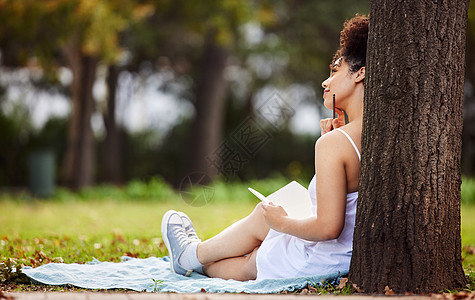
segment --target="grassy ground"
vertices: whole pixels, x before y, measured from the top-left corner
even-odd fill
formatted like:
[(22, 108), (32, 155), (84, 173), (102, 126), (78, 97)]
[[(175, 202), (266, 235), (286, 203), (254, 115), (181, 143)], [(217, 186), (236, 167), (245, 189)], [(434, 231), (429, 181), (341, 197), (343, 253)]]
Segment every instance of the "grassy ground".
[[(199, 208), (189, 206), (182, 202), (172, 203), (132, 202), (92, 201), (87, 203), (81, 202), (68, 202), (64, 203), (35, 201), (31, 203), (5, 202), (1, 203), (2, 210), (9, 213), (1, 215), (0, 260), (4, 260), (8, 257), (19, 258), (21, 263), (32, 263), (30, 258), (40, 251), (50, 258), (57, 258), (67, 263), (90, 261), (94, 257), (100, 260), (119, 261), (122, 255), (128, 255), (140, 257), (162, 256), (167, 254), (161, 239), (160, 228), (161, 217), (168, 209), (178, 209), (186, 212), (192, 219), (199, 234), (203, 239), (212, 236), (231, 223), (246, 215), (252, 210), (253, 204), (246, 202), (241, 204), (237, 203), (221, 203)], [(34, 265), (42, 263), (38, 260)]]
[[(71, 194), (62, 189), (53, 199), (39, 200), (22, 195), (13, 197), (9, 195), (0, 195), (0, 264), (0, 283), (19, 281), (15, 274), (7, 275), (9, 264), (19, 266), (23, 265), (36, 266), (49, 262), (84, 263), (96, 258), (102, 261), (119, 261), (123, 255), (137, 257), (162, 256), (168, 254), (161, 239), (160, 228), (161, 217), (169, 209), (182, 210), (190, 216), (201, 238), (205, 239), (211, 237), (230, 224), (250, 213), (257, 202), (256, 198), (246, 191), (246, 187), (250, 185), (266, 194), (283, 184), (282, 180), (275, 180), (267, 183), (257, 182), (229, 187), (217, 186), (214, 192), (213, 202), (200, 207), (190, 206), (177, 194), (156, 182), (143, 186), (139, 183), (134, 183), (124, 188), (103, 187), (84, 191), (79, 194)], [(475, 286), (475, 203), (464, 198), (462, 209), (462, 224), (463, 264), (467, 274), (471, 274), (472, 290)], [(150, 192), (161, 187), (161, 193)]]
[(471, 289), (475, 291), (475, 217), (475, 205), (462, 205), (462, 222), (461, 227), (462, 243), (463, 247), (462, 252), (463, 264), (466, 274), (470, 276), (471, 285)]

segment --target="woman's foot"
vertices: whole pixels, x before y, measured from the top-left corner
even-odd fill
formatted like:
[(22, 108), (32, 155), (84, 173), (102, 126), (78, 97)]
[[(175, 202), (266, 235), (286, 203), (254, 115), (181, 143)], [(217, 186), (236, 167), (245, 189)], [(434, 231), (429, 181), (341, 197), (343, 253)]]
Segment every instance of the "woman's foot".
[(161, 228), (162, 238), (169, 252), (170, 256), (170, 267), (172, 272), (182, 275), (186, 276), (190, 276), (192, 272), (192, 269), (187, 269), (180, 265), (178, 261), (180, 257), (183, 253), (185, 249), (191, 242), (188, 238), (185, 229), (182, 218), (176, 211), (171, 210), (166, 212), (162, 219)]
[[(179, 213), (173, 210), (170, 210), (163, 215), (161, 227), (162, 238), (170, 254), (170, 267), (172, 272), (189, 277), (194, 270), (202, 273), (201, 266), (196, 255), (196, 249), (199, 241), (189, 218), (183, 213)], [(191, 239), (188, 235), (188, 231), (190, 233)]]
[(186, 214), (182, 212), (178, 212), (182, 219), (185, 229), (187, 236), (192, 243), (185, 251), (181, 257), (180, 256), (179, 263), (186, 265), (193, 265), (193, 271), (197, 272), (201, 274), (205, 274), (204, 273), (202, 266), (199, 262), (197, 258), (196, 249), (198, 244), (193, 244), (202, 242), (197, 235), (196, 231), (194, 228), (190, 218)]

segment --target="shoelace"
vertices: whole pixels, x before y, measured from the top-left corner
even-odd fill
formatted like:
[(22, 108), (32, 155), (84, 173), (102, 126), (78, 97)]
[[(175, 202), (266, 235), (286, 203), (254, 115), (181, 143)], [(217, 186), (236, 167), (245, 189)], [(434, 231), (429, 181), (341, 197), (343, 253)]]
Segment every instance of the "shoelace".
[[(176, 226), (173, 230), (177, 240), (180, 248), (183, 248), (191, 243), (196, 241), (200, 242), (201, 241), (197, 236), (192, 226), (189, 230), (187, 230), (181, 226)], [(184, 276), (189, 277), (193, 271), (193, 270), (186, 269), (186, 274)], [(189, 236), (191, 233), (191, 237)]]
[(196, 233), (196, 232), (192, 226), (190, 225), (189, 229), (185, 231), (187, 232), (186, 233), (189, 239), (193, 242), (201, 242), (201, 238), (200, 240)]
[(174, 233), (178, 242), (180, 248), (182, 248), (191, 242), (188, 238), (188, 237), (184, 229), (180, 226), (176, 226), (174, 229)]

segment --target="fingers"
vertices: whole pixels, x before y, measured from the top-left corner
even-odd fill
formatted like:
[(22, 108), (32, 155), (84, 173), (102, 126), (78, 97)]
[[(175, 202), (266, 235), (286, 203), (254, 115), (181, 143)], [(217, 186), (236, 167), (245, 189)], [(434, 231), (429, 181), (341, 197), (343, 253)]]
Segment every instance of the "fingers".
[(340, 120), (344, 125), (345, 123), (345, 114), (343, 110), (336, 108), (339, 111), (337, 112), (338, 118), (336, 119)]
[(346, 124), (344, 112), (340, 109), (336, 108), (338, 116), (336, 119), (328, 118), (320, 120), (321, 134), (323, 135), (331, 131), (336, 128), (342, 127)]
[(268, 218), (267, 217), (268, 213), (270, 213), (272, 212), (268, 210), (272, 208), (270, 207), (276, 207), (276, 205), (274, 203), (270, 202), (261, 202), (262, 207), (263, 209), (263, 213), (264, 217)]
[(268, 207), (267, 205), (269, 205), (267, 203), (262, 201), (261, 203), (260, 203), (263, 210), (266, 211)]
[(332, 124), (333, 128), (338, 128), (344, 126), (346, 123), (345, 119), (345, 115), (343, 111), (339, 109), (337, 110), (339, 110), (338, 114), (338, 118), (332, 120)]
[(262, 208), (265, 210), (269, 208), (271, 206), (277, 206), (272, 202), (261, 202)]
[[(338, 118), (332, 120), (332, 125), (333, 129), (341, 127), (345, 125), (345, 121), (344, 116), (343, 114), (339, 114), (338, 117)], [(341, 116), (343, 117), (340, 117)]]
[(328, 119), (322, 119), (320, 122), (321, 131), (321, 135), (323, 135), (329, 132), (333, 129), (332, 119), (330, 118), (326, 118)]

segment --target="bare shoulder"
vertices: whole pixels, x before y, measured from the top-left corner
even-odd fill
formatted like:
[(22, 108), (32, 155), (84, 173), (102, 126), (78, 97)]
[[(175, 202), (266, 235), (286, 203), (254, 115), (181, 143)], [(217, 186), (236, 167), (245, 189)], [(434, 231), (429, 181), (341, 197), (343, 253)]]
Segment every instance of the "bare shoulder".
[[(315, 151), (320, 147), (324, 149), (324, 148), (328, 147), (332, 148), (333, 147), (341, 147), (346, 148), (345, 145), (348, 146), (348, 138), (342, 133), (337, 130), (332, 131), (327, 133), (320, 137), (317, 141)], [(345, 133), (346, 133), (356, 145), (359, 149), (361, 142), (361, 126), (357, 126), (360, 124), (348, 124), (340, 128)]]
[[(315, 146), (315, 151), (316, 159), (338, 159), (347, 162), (351, 161), (358, 157), (353, 155), (354, 151), (353, 147), (346, 136), (342, 133), (337, 131), (338, 130), (334, 130), (325, 134), (318, 139)], [(341, 129), (352, 138), (351, 139), (355, 142), (357, 147), (360, 148), (361, 138), (356, 131), (355, 128), (345, 126)]]
[(346, 140), (345, 142), (346, 137), (342, 134), (338, 132), (335, 130), (332, 131), (327, 133), (320, 137), (316, 142), (315, 147), (315, 151), (327, 151), (338, 152), (338, 150), (342, 150), (342, 148), (345, 144)]

